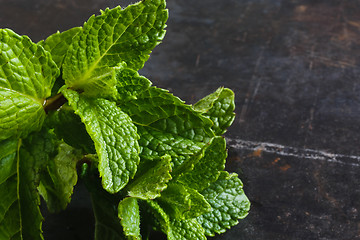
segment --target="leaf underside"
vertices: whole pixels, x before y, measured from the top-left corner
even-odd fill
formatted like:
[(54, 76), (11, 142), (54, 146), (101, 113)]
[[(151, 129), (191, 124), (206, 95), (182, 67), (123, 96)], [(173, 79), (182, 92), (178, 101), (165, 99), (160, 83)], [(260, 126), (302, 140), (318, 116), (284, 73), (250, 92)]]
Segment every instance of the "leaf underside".
[(39, 181), (39, 174), (48, 161), (54, 151), (53, 138), (45, 131), (39, 133), (31, 134), (28, 138), (22, 141), (17, 139), (10, 139), (0, 142), (0, 194), (1, 198), (0, 205), (0, 239), (35, 239), (33, 240), (43, 239), (41, 227), (43, 219), (39, 208), (40, 200), (37, 188)]
[(58, 212), (65, 209), (70, 201), (73, 192), (73, 188), (77, 182), (77, 172), (76, 165), (78, 161), (82, 156), (81, 151), (73, 148), (65, 143), (61, 143), (57, 148), (57, 154), (54, 158), (49, 161), (46, 171), (42, 171), (40, 184), (38, 189), (40, 193), (44, 199), (50, 212)]
[(6, 140), (1, 142), (0, 143), (0, 194), (1, 198), (0, 205), (0, 239), (19, 239), (21, 234), (20, 230), (21, 228), (20, 217), (18, 191), (18, 182), (17, 161), (16, 154), (17, 156), (18, 140)]
[(101, 185), (94, 181), (94, 179), (87, 179), (86, 182), (88, 188), (91, 194), (92, 204), (95, 217), (95, 239), (99, 239), (120, 240), (126, 239), (123, 232), (122, 226), (118, 217), (118, 213), (117, 208), (118, 202), (117, 198), (107, 192), (103, 189)]

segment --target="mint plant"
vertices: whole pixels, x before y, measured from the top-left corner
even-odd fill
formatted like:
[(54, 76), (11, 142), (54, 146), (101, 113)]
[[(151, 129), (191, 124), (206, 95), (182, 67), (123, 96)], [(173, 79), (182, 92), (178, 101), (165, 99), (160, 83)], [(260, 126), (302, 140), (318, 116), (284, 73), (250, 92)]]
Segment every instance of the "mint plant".
[(225, 139), (221, 136), (234, 120), (234, 95), (231, 90), (222, 87), (193, 105), (188, 105), (165, 90), (154, 86), (147, 78), (139, 75), (138, 70), (142, 68), (152, 50), (163, 39), (168, 15), (164, 0), (143, 0), (124, 9), (120, 7), (103, 11), (97, 16), (91, 16), (84, 26), (53, 34), (43, 41), (34, 44), (27, 36), (21, 36), (8, 29), (0, 29), (0, 235), (0, 239), (43, 239), (42, 232), (43, 218), (40, 211), (40, 195), (44, 200), (50, 212), (57, 212), (66, 209), (79, 176), (83, 181), (91, 195), (96, 222), (94, 239), (149, 239), (150, 232), (155, 230), (164, 232), (169, 240), (201, 239), (225, 232), (248, 214), (250, 203), (243, 191), (242, 183), (235, 173), (229, 173), (224, 170), (227, 155)]

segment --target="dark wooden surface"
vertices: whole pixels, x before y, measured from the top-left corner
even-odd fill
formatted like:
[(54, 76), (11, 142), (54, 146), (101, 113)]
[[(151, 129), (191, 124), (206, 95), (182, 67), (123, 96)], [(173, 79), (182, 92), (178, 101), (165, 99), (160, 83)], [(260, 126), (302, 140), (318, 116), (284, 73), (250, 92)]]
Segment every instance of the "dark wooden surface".
[[(316, 0), (311, 1), (289, 0), (200, 0), (169, 0), (170, 17), (165, 42), (156, 48), (142, 72), (158, 86), (169, 89), (176, 95), (192, 104), (220, 86), (230, 87), (236, 93), (237, 117), (226, 136), (229, 144), (228, 170), (239, 173), (244, 183), (246, 192), (253, 204), (249, 216), (225, 234), (214, 238), (227, 240), (242, 239), (298, 239), (347, 240), (360, 239), (360, 31), (360, 1), (350, 0)], [(107, 6), (113, 7), (119, 3), (125, 7), (129, 1), (89, 0), (0, 0), (0, 28), (8, 27), (37, 41), (58, 30), (65, 30), (71, 27), (81, 25), (90, 15)], [(82, 188), (77, 188), (70, 208), (61, 214), (47, 217), (44, 226), (46, 239), (91, 239), (93, 223), (88, 201)]]

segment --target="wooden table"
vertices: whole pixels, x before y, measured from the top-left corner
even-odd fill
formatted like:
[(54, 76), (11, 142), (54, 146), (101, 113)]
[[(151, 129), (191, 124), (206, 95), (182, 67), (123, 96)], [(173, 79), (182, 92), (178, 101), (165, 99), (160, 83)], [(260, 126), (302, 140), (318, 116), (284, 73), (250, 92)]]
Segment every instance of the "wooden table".
[[(166, 37), (161, 45), (157, 47), (142, 72), (158, 86), (166, 88), (189, 103), (193, 103), (221, 86), (229, 87), (236, 93), (237, 115), (235, 122), (226, 135), (229, 149), (228, 171), (238, 172), (244, 183), (246, 192), (253, 204), (249, 216), (225, 234), (214, 238), (223, 240), (246, 239), (296, 239), (317, 240), (360, 239), (360, 36), (360, 1), (346, 0), (287, 1), (283, 0), (262, 1), (258, 0), (168, 0), (170, 14)], [(100, 8), (113, 7), (119, 3), (125, 6), (131, 1), (87, 0), (76, 1), (68, 0), (0, 0), (0, 28), (8, 27), (37, 41), (56, 31), (80, 25), (93, 13), (97, 13)], [(89, 201), (83, 199), (86, 195), (81, 187), (76, 190), (71, 207), (60, 215), (46, 216), (44, 226), (46, 239), (91, 239), (93, 222)]]

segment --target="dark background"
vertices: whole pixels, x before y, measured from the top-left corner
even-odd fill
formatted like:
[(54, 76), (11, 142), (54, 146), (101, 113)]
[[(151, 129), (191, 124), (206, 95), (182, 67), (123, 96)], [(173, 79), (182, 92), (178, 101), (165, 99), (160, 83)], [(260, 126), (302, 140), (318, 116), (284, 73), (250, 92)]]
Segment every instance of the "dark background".
[[(360, 0), (315, 0), (311, 1), (289, 0), (168, 0), (170, 15), (166, 36), (162, 44), (156, 48), (141, 73), (145, 75), (157, 86), (166, 88), (189, 103), (193, 103), (222, 86), (232, 88), (236, 94), (237, 118), (227, 134), (229, 153), (227, 169), (238, 173), (244, 183), (245, 190), (253, 205), (248, 217), (226, 233), (213, 239), (296, 239), (347, 240), (360, 239), (360, 79)], [(30, 36), (34, 41), (38, 41), (57, 31), (81, 25), (91, 15), (106, 7), (125, 6), (131, 1), (88, 0), (0, 0), (0, 28), (12, 28), (17, 33)], [(69, 209), (59, 214), (49, 216), (45, 211), (44, 234), (46, 239), (91, 239), (93, 228), (93, 217), (86, 192), (81, 185), (76, 190)]]

